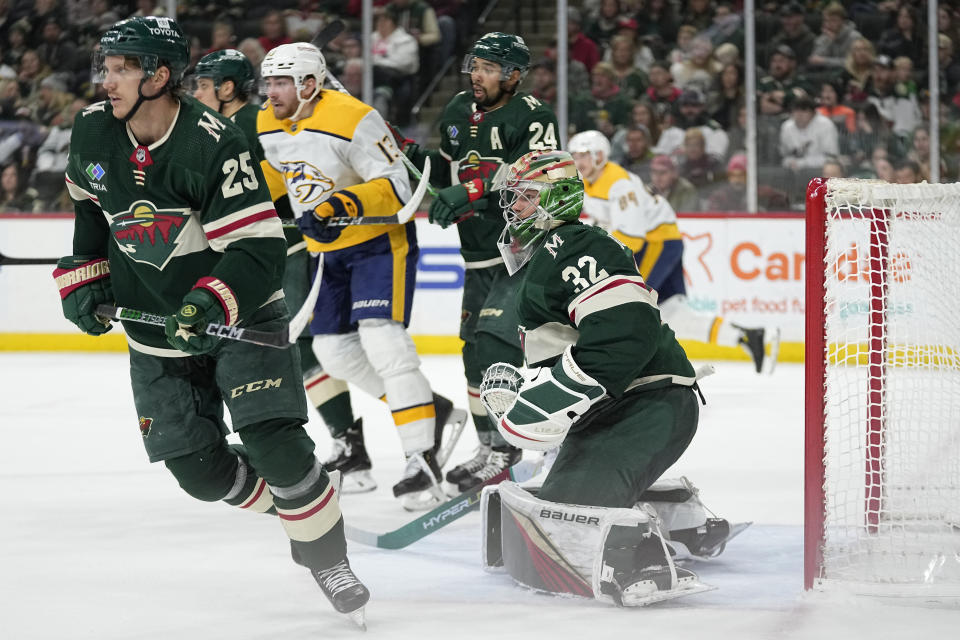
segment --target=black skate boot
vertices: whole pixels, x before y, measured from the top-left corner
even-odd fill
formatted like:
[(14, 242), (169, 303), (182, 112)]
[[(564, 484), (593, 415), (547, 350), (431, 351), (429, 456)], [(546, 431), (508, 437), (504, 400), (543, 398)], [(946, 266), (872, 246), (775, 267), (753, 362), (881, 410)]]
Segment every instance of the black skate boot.
[(346, 494), (367, 492), (375, 490), (377, 485), (370, 472), (372, 465), (365, 448), (362, 426), (362, 419), (357, 419), (353, 426), (347, 430), (343, 436), (333, 439), (333, 449), (330, 456), (324, 463), (324, 467), (329, 471), (340, 471), (343, 477), (340, 492)]
[(484, 465), (476, 472), (467, 476), (458, 482), (458, 488), (460, 492), (468, 491), (490, 480), (520, 461), (522, 454), (521, 449), (507, 445), (500, 447), (493, 447)]
[(484, 467), (491, 452), (491, 447), (487, 444), (481, 443), (478, 447), (474, 456), (464, 462), (459, 464), (447, 472), (444, 479), (449, 483), (456, 485), (461, 481), (478, 472)]
[(311, 569), (311, 573), (325, 595), (338, 612), (346, 615), (357, 625), (366, 630), (365, 622), (364, 607), (370, 596), (368, 589), (361, 583), (351, 569), (348, 561), (345, 557), (342, 561), (332, 567), (322, 570)]
[[(409, 511), (416, 511), (431, 508), (445, 499), (445, 495), (440, 488), (441, 472), (433, 450), (429, 450), (420, 454), (416, 454), (408, 458), (405, 472), (403, 478), (393, 486), (394, 496), (401, 499), (402, 506)], [(429, 470), (429, 475), (424, 469), (424, 463)]]
[(765, 355), (764, 328), (746, 328), (736, 325), (732, 325), (742, 333), (739, 342), (740, 345), (752, 359), (754, 363), (756, 372), (761, 373)]

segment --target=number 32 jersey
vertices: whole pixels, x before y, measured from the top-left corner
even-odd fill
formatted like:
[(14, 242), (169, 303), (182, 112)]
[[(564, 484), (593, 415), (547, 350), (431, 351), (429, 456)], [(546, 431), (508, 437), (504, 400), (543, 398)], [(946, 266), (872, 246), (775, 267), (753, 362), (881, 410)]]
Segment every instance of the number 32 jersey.
[(523, 279), (516, 298), (525, 361), (532, 366), (553, 362), (569, 344), (574, 344), (574, 358), (584, 371), (603, 384), (611, 395), (618, 397), (628, 387), (674, 383), (689, 386), (694, 383), (694, 371), (672, 329), (661, 321), (656, 294), (648, 288), (638, 273), (631, 254), (624, 246), (600, 228), (573, 222), (556, 227), (520, 273)]
[[(236, 304), (234, 322), (242, 319), (268, 301), (281, 297), (280, 286), (286, 248), (282, 228), (259, 167), (242, 131), (235, 125), (191, 98), (182, 98), (174, 122), (163, 137), (149, 146), (140, 145), (126, 124), (115, 118), (107, 101), (90, 105), (75, 117), (65, 181), (76, 211), (72, 253), (109, 258), (112, 286), (117, 304), (164, 315), (176, 313), (183, 297), (200, 278), (211, 277), (228, 287)], [(124, 322), (132, 348), (158, 355), (182, 355), (167, 344), (163, 328)]]

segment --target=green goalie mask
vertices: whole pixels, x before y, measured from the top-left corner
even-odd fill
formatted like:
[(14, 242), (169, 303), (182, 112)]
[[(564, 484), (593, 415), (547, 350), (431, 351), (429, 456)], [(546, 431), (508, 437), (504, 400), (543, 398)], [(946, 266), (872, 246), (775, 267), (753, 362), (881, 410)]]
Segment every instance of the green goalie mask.
[(168, 66), (171, 77), (166, 87), (171, 91), (179, 87), (190, 58), (190, 47), (185, 35), (176, 21), (170, 18), (151, 16), (130, 18), (117, 23), (102, 36), (99, 42), (99, 49), (94, 58), (94, 67), (99, 82), (102, 82), (104, 58), (111, 56), (134, 57), (138, 59), (145, 79), (152, 77), (161, 66)]
[(499, 240), (498, 245), (510, 275), (522, 268), (546, 239), (550, 230), (565, 223), (578, 219), (583, 205), (584, 187), (570, 152), (558, 151), (535, 151), (522, 156), (495, 179), (492, 189), (501, 191), (500, 203), (507, 223)]
[(530, 51), (522, 37), (500, 32), (490, 32), (481, 37), (464, 57), (462, 68), (462, 73), (472, 73), (476, 57), (501, 64), (501, 81), (508, 80), (513, 70), (518, 70), (520, 74), (520, 81), (524, 78), (530, 66)]
[(210, 78), (213, 82), (215, 91), (219, 91), (221, 84), (226, 80), (234, 81), (235, 87), (235, 96), (244, 101), (253, 92), (256, 81), (253, 66), (243, 53), (234, 49), (224, 49), (207, 54), (197, 63), (194, 74), (195, 78)]

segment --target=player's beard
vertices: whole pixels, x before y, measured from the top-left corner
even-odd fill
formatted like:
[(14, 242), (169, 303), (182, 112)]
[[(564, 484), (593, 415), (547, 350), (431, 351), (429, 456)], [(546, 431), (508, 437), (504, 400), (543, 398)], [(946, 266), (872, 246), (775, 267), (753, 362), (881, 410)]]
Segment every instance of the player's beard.
[(505, 94), (509, 94), (512, 95), (513, 91), (508, 91), (505, 87), (506, 82), (500, 82), (497, 87), (495, 93), (492, 94), (487, 92), (485, 88), (481, 86), (480, 89), (483, 93), (482, 97), (475, 103), (483, 109), (487, 109), (496, 105), (500, 102)]

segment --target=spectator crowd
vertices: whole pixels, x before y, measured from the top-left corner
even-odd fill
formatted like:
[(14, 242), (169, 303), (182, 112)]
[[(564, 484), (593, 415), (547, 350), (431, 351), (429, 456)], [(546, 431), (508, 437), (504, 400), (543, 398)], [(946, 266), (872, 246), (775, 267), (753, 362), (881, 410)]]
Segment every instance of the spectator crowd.
[[(742, 2), (707, 0), (573, 0), (568, 15), (570, 133), (596, 128), (611, 140), (612, 159), (634, 172), (681, 211), (746, 209), (746, 98), (744, 84), (744, 31)], [(805, 183), (812, 177), (824, 175), (875, 178), (898, 182), (926, 180), (930, 175), (928, 41), (919, 3), (900, 0), (809, 0), (805, 2), (759, 2), (757, 9), (757, 130), (759, 206), (767, 210), (802, 209)], [(101, 87), (92, 83), (90, 61), (101, 33), (119, 19), (135, 15), (163, 15), (166, 4), (148, 0), (0, 0), (0, 212), (69, 210), (63, 179), (73, 117), (88, 104), (104, 98)], [(237, 47), (258, 67), (266, 52), (282, 43), (310, 39), (335, 17), (345, 19), (349, 28), (325, 48), (329, 70), (353, 93), (359, 94), (363, 71), (359, 0), (288, 0), (261, 4), (243, 0), (211, 0), (203, 3), (179, 2), (177, 18), (190, 38), (193, 62), (211, 51)], [(413, 102), (445, 64), (473, 42), (478, 17), (487, 3), (464, 0), (375, 0), (374, 30), (371, 35), (375, 108), (398, 126), (409, 125)], [(960, 173), (960, 0), (940, 1), (937, 52), (939, 62), (941, 181), (955, 181)], [(556, 46), (539, 51), (523, 89), (547, 103), (556, 103)]]

